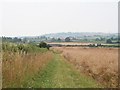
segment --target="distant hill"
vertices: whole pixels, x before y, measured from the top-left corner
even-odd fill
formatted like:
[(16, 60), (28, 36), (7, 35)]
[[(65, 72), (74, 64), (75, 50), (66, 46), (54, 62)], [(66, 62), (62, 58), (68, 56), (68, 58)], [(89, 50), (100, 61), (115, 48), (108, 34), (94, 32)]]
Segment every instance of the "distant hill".
[(101, 36), (106, 36), (104, 37), (109, 36), (114, 36), (119, 34), (115, 33), (108, 33), (94, 32), (66, 32), (68, 33), (63, 32), (61, 33), (57, 33), (45, 34), (41, 36), (49, 37), (53, 38), (52, 37), (56, 38), (60, 38), (73, 37), (81, 38), (84, 37), (88, 37)]

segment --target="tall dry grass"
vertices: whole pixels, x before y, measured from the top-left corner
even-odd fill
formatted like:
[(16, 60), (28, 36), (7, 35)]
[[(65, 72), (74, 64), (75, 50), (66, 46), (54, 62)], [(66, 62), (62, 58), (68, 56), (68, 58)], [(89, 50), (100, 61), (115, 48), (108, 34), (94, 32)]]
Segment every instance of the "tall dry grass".
[(87, 75), (91, 76), (92, 77), (102, 84), (106, 86), (104, 87), (118, 87), (118, 49), (110, 48), (88, 48), (72, 47), (57, 47), (53, 49), (58, 51), (63, 53), (62, 54), (66, 59), (67, 60), (73, 64), (74, 64), (76, 68)]
[(51, 60), (53, 55), (52, 54), (52, 53), (48, 51), (43, 53), (39, 52), (35, 53), (30, 53), (24, 54), (26, 53), (22, 53), (14, 52), (7, 51), (3, 52), (2, 70), (2, 77), (3, 75), (2, 86), (3, 88), (10, 87), (23, 87), (23, 83), (26, 78), (31, 76), (35, 74), (40, 71), (45, 64)]

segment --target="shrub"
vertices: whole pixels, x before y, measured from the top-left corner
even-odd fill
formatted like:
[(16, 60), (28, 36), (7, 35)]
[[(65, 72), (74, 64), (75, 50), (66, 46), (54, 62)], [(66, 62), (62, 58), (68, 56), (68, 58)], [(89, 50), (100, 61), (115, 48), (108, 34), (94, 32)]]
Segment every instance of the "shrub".
[(47, 43), (43, 42), (40, 42), (39, 47), (42, 48), (47, 48), (49, 51), (49, 47), (50, 47)]

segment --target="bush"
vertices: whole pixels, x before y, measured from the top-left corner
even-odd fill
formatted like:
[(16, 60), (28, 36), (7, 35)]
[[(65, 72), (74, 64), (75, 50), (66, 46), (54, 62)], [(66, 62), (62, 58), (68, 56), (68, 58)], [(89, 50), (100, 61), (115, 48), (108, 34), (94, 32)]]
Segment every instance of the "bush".
[(44, 42), (40, 42), (39, 47), (42, 48), (47, 48), (49, 51), (49, 47), (51, 46), (47, 45), (48, 44)]

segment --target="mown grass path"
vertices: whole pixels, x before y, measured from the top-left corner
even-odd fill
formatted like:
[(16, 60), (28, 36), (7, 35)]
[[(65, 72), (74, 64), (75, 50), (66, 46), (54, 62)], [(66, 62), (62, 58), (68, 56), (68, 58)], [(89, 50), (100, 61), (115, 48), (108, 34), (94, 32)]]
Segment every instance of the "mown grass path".
[(31, 81), (28, 86), (30, 87), (41, 88), (83, 88), (94, 87), (98, 87), (97, 83), (92, 79), (84, 76), (83, 75), (79, 75), (81, 74), (73, 68), (69, 63), (62, 59), (60, 55), (59, 54), (55, 54), (54, 56), (54, 60), (50, 61), (46, 67), (32, 79), (32, 83)]

